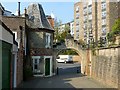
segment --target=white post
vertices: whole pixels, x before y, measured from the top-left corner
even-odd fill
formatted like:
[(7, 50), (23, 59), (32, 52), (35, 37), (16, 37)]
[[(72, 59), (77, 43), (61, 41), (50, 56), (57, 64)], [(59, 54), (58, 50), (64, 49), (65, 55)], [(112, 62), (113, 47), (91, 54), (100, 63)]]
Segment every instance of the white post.
[(14, 58), (14, 88), (16, 88), (16, 85), (17, 81), (16, 83), (17, 76), (16, 78), (17, 70), (17, 53), (13, 54), (15, 55)]
[(52, 56), (50, 59), (50, 76), (52, 76)]

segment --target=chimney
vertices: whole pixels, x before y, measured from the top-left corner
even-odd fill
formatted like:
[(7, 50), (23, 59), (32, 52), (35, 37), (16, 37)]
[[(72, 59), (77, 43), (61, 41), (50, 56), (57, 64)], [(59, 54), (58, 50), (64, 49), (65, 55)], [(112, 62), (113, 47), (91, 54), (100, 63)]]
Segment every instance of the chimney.
[(18, 2), (18, 16), (20, 16), (20, 2)]
[(24, 12), (25, 16), (27, 14), (27, 10), (25, 6)]

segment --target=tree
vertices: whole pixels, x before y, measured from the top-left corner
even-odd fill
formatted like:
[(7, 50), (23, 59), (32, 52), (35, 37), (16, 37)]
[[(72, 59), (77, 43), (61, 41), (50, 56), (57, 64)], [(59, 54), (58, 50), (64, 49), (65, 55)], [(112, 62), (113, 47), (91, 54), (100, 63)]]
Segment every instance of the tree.
[(115, 37), (116, 35), (120, 35), (120, 18), (118, 18), (115, 22), (113, 26), (112, 27), (112, 31), (107, 34), (108, 43), (109, 42), (115, 42)]
[(58, 31), (59, 29), (60, 24), (61, 26), (62, 21), (60, 20), (58, 21), (56, 17), (55, 22), (55, 27), (54, 28), (55, 32), (55, 36), (54, 37), (56, 38), (54, 38), (56, 42), (60, 37), (60, 35)]
[(120, 34), (120, 18), (118, 18), (115, 22), (113, 26), (112, 25), (112, 29), (111, 33), (115, 35), (116, 35)]
[(62, 33), (59, 33), (59, 27), (62, 23), (60, 19), (58, 22), (56, 18), (55, 23), (55, 29), (54, 27), (55, 31), (55, 41), (58, 42), (64, 42), (67, 35), (68, 35), (70, 28), (68, 24), (65, 24), (65, 25), (64, 29)]

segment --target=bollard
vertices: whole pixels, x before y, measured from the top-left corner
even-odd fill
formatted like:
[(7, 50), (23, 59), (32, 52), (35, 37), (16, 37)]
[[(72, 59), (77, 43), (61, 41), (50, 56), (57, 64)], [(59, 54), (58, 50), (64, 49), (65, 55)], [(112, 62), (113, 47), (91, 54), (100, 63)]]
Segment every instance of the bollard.
[(57, 68), (57, 76), (58, 74), (58, 66)]
[(77, 67), (77, 73), (81, 73), (79, 71), (79, 67)]

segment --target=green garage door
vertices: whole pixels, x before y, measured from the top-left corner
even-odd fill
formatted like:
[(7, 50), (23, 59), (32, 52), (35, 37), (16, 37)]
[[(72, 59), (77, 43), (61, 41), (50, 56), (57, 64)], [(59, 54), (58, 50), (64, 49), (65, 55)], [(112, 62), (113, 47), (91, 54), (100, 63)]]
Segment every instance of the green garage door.
[(45, 61), (45, 73), (46, 77), (48, 75), (50, 75), (50, 58), (46, 58)]
[(8, 43), (4, 42), (2, 42), (2, 88), (10, 88), (10, 67), (11, 55), (11, 51), (12, 45)]

